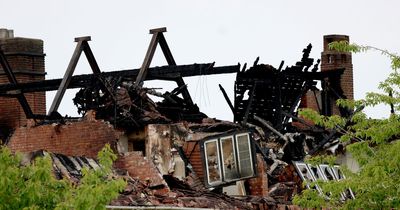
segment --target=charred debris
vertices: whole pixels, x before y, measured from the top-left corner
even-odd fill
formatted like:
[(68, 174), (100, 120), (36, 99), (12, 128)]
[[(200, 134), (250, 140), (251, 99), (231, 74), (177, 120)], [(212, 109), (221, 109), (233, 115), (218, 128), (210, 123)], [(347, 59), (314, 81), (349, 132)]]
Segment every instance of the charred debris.
[[(306, 155), (311, 155), (326, 150), (335, 152), (341, 149), (338, 139), (339, 134), (333, 131), (320, 128), (297, 116), (297, 110), (307, 92), (322, 92), (320, 113), (326, 113), (329, 101), (339, 98), (345, 98), (340, 86), (330, 86), (329, 81), (339, 81), (344, 69), (321, 72), (318, 68), (321, 61), (310, 58), (311, 44), (305, 48), (301, 59), (292, 66), (284, 67), (284, 61), (277, 67), (259, 63), (259, 58), (249, 67), (237, 65), (216, 67), (213, 63), (182, 65), (177, 65), (164, 37), (165, 28), (151, 29), (152, 39), (141, 68), (137, 69), (101, 72), (89, 45), (90, 37), (76, 38), (77, 46), (63, 78), (25, 83), (18, 83), (5, 55), (0, 50), (0, 59), (2, 67), (10, 82), (0, 86), (0, 95), (4, 97), (14, 97), (18, 99), (28, 119), (34, 119), (37, 126), (54, 123), (72, 122), (76, 119), (61, 116), (57, 111), (66, 89), (79, 88), (73, 101), (81, 115), (95, 112), (95, 119), (109, 122), (115, 129), (125, 132), (146, 133), (146, 139), (125, 150), (141, 151), (142, 155), (150, 159), (163, 177), (166, 187), (149, 186), (144, 180), (132, 178), (125, 172), (115, 172), (129, 180), (129, 185), (114, 204), (119, 205), (167, 205), (184, 206), (190, 202), (191, 207), (226, 208), (270, 208), (279, 204), (290, 204), (292, 197), (301, 190), (304, 176), (297, 171), (293, 161), (302, 161)], [(234, 102), (230, 101), (224, 89), (220, 84), (221, 96), (225, 98), (234, 116), (233, 123), (210, 118), (193, 102), (182, 77), (228, 73), (237, 74), (234, 89)], [(70, 157), (57, 154), (51, 154), (60, 177), (67, 176), (74, 180), (79, 179), (79, 169), (85, 164), (96, 165), (96, 161), (83, 158), (68, 162)], [(58, 90), (47, 115), (35, 115), (24, 97), (26, 93)], [(159, 88), (143, 87), (144, 80), (156, 80), (176, 81), (177, 86), (172, 92), (160, 92)], [(77, 63), (83, 51), (94, 74), (73, 75)], [(169, 65), (150, 68), (151, 60), (158, 44)], [(175, 170), (165, 169), (166, 165), (177, 165), (175, 157), (182, 161), (183, 172), (179, 175), (173, 175)], [(228, 196), (222, 191), (230, 185), (237, 186), (240, 192), (238, 196)], [(153, 188), (164, 188), (168, 189), (168, 193), (157, 196)], [(154, 95), (164, 99), (160, 102), (154, 102), (148, 95)], [(154, 127), (156, 137), (151, 137), (150, 132)], [(169, 152), (161, 151), (164, 143)], [(78, 167), (72, 167), (77, 162), (84, 162)], [(320, 81), (322, 85), (321, 91), (317, 86)], [(349, 115), (349, 111), (341, 110)]]

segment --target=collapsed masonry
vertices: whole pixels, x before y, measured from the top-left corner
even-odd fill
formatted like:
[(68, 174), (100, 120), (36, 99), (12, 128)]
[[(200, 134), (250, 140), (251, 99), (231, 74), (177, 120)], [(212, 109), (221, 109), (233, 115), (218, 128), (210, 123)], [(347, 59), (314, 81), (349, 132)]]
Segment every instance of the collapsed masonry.
[[(353, 98), (351, 55), (330, 51), (327, 46), (330, 41), (349, 40), (347, 36), (335, 35), (325, 36), (322, 57), (322, 71), (318, 71), (320, 60), (310, 59), (311, 43), (303, 51), (303, 57), (295, 65), (284, 68), (283, 61), (278, 68), (258, 63), (258, 57), (250, 69), (239, 65), (215, 67), (214, 63), (185, 65), (176, 65), (164, 36), (165, 28), (151, 30), (152, 39), (141, 69), (101, 72), (88, 43), (90, 37), (76, 38), (77, 46), (63, 79), (44, 80), (44, 55), (41, 40), (14, 38), (10, 30), (0, 28), (0, 60), (2, 72), (0, 90), (0, 120), (2, 140), (14, 151), (30, 153), (43, 149), (51, 154), (58, 176), (78, 181), (80, 168), (95, 163), (96, 154), (107, 142), (121, 156), (115, 163), (115, 174), (128, 180), (129, 185), (112, 204), (119, 206), (153, 206), (158, 205), (200, 208), (241, 209), (264, 209), (287, 208), (295, 194), (302, 192), (302, 180), (309, 181), (328, 177), (340, 179), (340, 172), (334, 169), (308, 166), (301, 162), (305, 156), (326, 151), (336, 153), (343, 152), (336, 132), (319, 128), (297, 116), (297, 108), (308, 107), (327, 115), (333, 114), (352, 115), (351, 111), (338, 109), (333, 103), (337, 98)], [(234, 123), (208, 118), (193, 102), (182, 77), (227, 73), (236, 73), (234, 103), (230, 101), (224, 89), (220, 86), (222, 92), (234, 115)], [(80, 88), (73, 100), (83, 118), (62, 117), (56, 112), (65, 91), (70, 88)], [(177, 88), (170, 92), (159, 93), (157, 89), (143, 87), (143, 81), (156, 79), (177, 82)], [(72, 76), (82, 51), (86, 56), (94, 74)], [(159, 43), (169, 65), (160, 67), (150, 68), (151, 59)], [(50, 109), (46, 115), (44, 93), (51, 90), (58, 90)], [(161, 102), (154, 103), (148, 95), (153, 95), (163, 98)]]

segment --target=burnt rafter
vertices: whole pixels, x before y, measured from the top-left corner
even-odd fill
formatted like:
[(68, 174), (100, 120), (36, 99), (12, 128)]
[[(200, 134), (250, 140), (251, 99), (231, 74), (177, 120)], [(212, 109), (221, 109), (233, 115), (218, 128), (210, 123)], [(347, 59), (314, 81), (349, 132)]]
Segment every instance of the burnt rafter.
[[(167, 31), (165, 27), (161, 28), (151, 29), (149, 33), (153, 35), (148, 49), (141, 68), (136, 78), (135, 84), (141, 87), (142, 86), (148, 72), (148, 69), (150, 65), (156, 49), (158, 43), (159, 44), (165, 57), (169, 66), (176, 66), (175, 60), (173, 57), (169, 47), (163, 34), (163, 33)], [(178, 87), (183, 87), (181, 94), (186, 102), (193, 105), (193, 102), (185, 84), (183, 80), (182, 76), (177, 76), (171, 80), (173, 80), (177, 83)]]
[(317, 72), (320, 59), (314, 65), (314, 59), (308, 57), (312, 47), (310, 43), (303, 51), (302, 59), (293, 66), (287, 67), (283, 70), (283, 61), (278, 69), (270, 65), (258, 64), (258, 57), (252, 67), (238, 72), (235, 84), (234, 122), (248, 122), (258, 124), (256, 120), (252, 119), (252, 116), (256, 115), (265, 120), (269, 121), (277, 129), (283, 129), (285, 124), (289, 121), (290, 117), (281, 113), (284, 112), (295, 115), (294, 111), (298, 106), (302, 96), (309, 90), (316, 89), (317, 81), (322, 81), (327, 78), (338, 78), (343, 73), (344, 69), (322, 72)]
[(110, 95), (113, 99), (114, 98), (107, 82), (98, 75), (101, 73), (100, 69), (88, 43), (92, 37), (88, 36), (86, 37), (79, 37), (75, 38), (75, 42), (77, 42), (77, 45), (73, 54), (63, 78), (59, 84), (55, 98), (54, 98), (50, 108), (48, 114), (49, 115), (56, 112), (66, 91), (69, 87), (71, 80), (73, 74), (82, 52), (84, 52), (88, 60), (90, 66), (94, 74), (101, 82), (99, 85), (103, 92)]
[[(187, 77), (205, 75), (235, 73), (239, 71), (240, 67), (239, 65), (225, 66), (216, 67), (212, 66), (212, 63), (207, 63), (203, 64), (180, 65), (174, 66), (162, 66), (149, 68), (145, 80), (152, 80), (161, 79), (174, 81), (177, 77)], [(49, 91), (57, 90), (61, 83), (62, 79), (53, 79), (27, 83), (9, 84), (0, 84), (0, 96), (15, 96), (15, 91), (20, 91), (25, 93)], [(72, 76), (69, 84), (68, 89), (79, 88), (84, 88), (91, 84), (93, 80), (96, 80), (97, 76), (93, 74), (85, 74), (79, 75)], [(129, 69), (127, 70), (121, 70), (102, 72), (100, 74), (102, 78), (111, 78), (122, 77), (127, 79), (136, 77), (141, 69)]]

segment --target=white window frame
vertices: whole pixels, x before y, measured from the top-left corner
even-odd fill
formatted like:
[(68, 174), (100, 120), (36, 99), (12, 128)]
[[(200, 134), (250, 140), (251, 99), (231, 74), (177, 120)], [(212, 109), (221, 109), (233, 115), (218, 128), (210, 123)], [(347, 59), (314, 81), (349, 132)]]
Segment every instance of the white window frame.
[[(240, 177), (239, 177), (231, 179), (226, 179), (225, 176), (226, 175), (224, 159), (223, 145), (222, 144), (223, 140), (231, 139), (232, 143), (233, 160), (234, 160), (236, 166), (236, 170), (239, 170), (238, 166), (238, 162), (236, 158), (235, 138), (235, 137), (236, 136), (232, 135), (230, 136), (225, 136), (220, 138), (219, 140), (221, 151), (222, 169), (224, 180), (231, 181), (236, 180), (242, 178)], [(239, 174), (239, 171), (238, 172)]]
[[(204, 162), (206, 172), (205, 173), (205, 177), (206, 185), (211, 186), (211, 187), (225, 183), (241, 180), (252, 177), (256, 176), (255, 166), (254, 162), (255, 158), (253, 154), (254, 151), (250, 136), (250, 133), (247, 132), (243, 133), (236, 133), (224, 136), (214, 137), (210, 139), (204, 140), (202, 144), (203, 150)], [(238, 177), (231, 179), (227, 179), (225, 175), (226, 171), (225, 172), (224, 154), (222, 142), (229, 139), (232, 139), (233, 155), (234, 161), (238, 175)], [(240, 159), (239, 149), (238, 142), (238, 137), (243, 137), (241, 136), (246, 136), (248, 145), (249, 157), (251, 169), (251, 175), (247, 176), (242, 176), (241, 172)], [(220, 175), (220, 179), (217, 181), (210, 182), (210, 177), (207, 150), (207, 144), (214, 143), (216, 144), (219, 171)]]
[[(222, 183), (222, 179), (223, 175), (221, 169), (220, 149), (219, 146), (218, 139), (211, 139), (213, 140), (208, 140), (205, 142), (204, 143), (204, 152), (206, 169), (207, 177), (207, 181), (209, 185), (215, 185), (221, 183)], [(210, 182), (210, 176), (208, 162), (207, 148), (207, 144), (212, 142), (215, 142), (217, 152), (217, 156), (218, 166), (220, 176), (218, 181)]]
[(328, 177), (325, 172), (325, 170), (326, 168), (329, 174), (330, 172), (330, 176), (331, 175), (333, 179), (332, 180), (336, 180), (336, 177), (332, 169), (329, 165), (325, 164), (321, 164), (317, 166), (321, 169), (321, 170), (324, 176), (326, 181), (332, 181), (329, 179), (328, 178)]
[(252, 153), (251, 143), (249, 133), (240, 133), (235, 135), (236, 147), (238, 159), (237, 158), (239, 174), (241, 175), (241, 168), (240, 157), (240, 153), (238, 143), (238, 137), (243, 136), (247, 136), (248, 147), (249, 155), (250, 162), (251, 166), (251, 169), (253, 173), (252, 175), (244, 177), (241, 176), (240, 179), (246, 178), (254, 176), (254, 169)]
[[(341, 168), (338, 166), (336, 165), (332, 167), (332, 170), (335, 177), (337, 181), (344, 179), (346, 179), (346, 178), (342, 171), (341, 173)], [(350, 188), (346, 189), (349, 191), (350, 195), (351, 198), (354, 199), (355, 199), (355, 198), (354, 194)], [(342, 195), (342, 199), (345, 200), (347, 199), (346, 192), (342, 192), (341, 195)], [(339, 177), (341, 176), (342, 178)]]
[[(320, 177), (325, 181), (337, 181), (341, 180), (339, 176), (339, 175), (343, 177), (344, 180), (346, 178), (344, 174), (340, 171), (340, 175), (338, 171), (339, 169), (341, 171), (340, 166), (336, 165), (332, 167), (326, 164), (322, 164), (315, 166), (310, 165), (312, 164), (305, 164), (304, 162), (300, 161), (293, 161), (293, 163), (298, 173), (302, 180), (306, 182), (306, 187), (310, 189), (309, 180), (305, 178), (302, 172), (301, 171), (301, 167), (302, 167), (306, 168), (307, 172), (307, 173), (311, 174), (312, 180), (312, 182), (316, 182), (317, 180), (316, 176), (311, 168), (313, 167), (317, 168), (317, 172), (319, 176)], [(341, 192), (341, 197), (342, 201), (347, 200), (345, 192)], [(356, 199), (355, 198), (354, 194), (350, 188), (348, 190), (352, 199)], [(315, 186), (320, 193), (323, 194), (322, 189), (316, 184)], [(332, 179), (328, 179), (328, 177), (325, 172), (326, 171), (331, 174), (328, 175), (332, 176)]]
[[(313, 182), (316, 182), (316, 179), (314, 174), (310, 167), (306, 163), (298, 161), (293, 161), (294, 164), (296, 169), (302, 180), (306, 182), (306, 186), (308, 189), (312, 189), (311, 188), (310, 184)], [(306, 174), (309, 174), (311, 179), (311, 180), (305, 178), (302, 172), (301, 168), (305, 168), (306, 170)], [(322, 193), (322, 189), (316, 184), (315, 185), (316, 189), (321, 193)]]

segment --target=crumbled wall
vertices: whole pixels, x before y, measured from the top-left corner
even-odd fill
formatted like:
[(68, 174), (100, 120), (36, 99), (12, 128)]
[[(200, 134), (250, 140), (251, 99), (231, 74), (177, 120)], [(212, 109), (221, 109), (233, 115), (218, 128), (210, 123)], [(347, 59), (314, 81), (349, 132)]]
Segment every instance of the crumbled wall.
[(149, 160), (144, 157), (142, 151), (134, 151), (123, 154), (113, 163), (115, 168), (127, 170), (127, 171), (131, 177), (136, 178), (140, 180), (147, 181), (150, 187), (157, 187), (161, 193), (166, 193), (169, 191), (168, 187), (161, 174), (157, 169), (155, 165)]
[(50, 152), (62, 154), (69, 156), (81, 156), (93, 158), (97, 158), (97, 154), (108, 142), (115, 150), (116, 146), (116, 142), (120, 135), (120, 132), (116, 131), (110, 124), (103, 121), (89, 120), (85, 120), (77, 122), (68, 122), (65, 124), (52, 124), (29, 127), (21, 127), (16, 129), (11, 138), (8, 144), (12, 151), (26, 152), (30, 152), (43, 149)]
[(185, 176), (185, 170), (184, 165), (179, 168), (176, 161), (183, 162), (178, 154), (177, 148), (182, 145), (187, 135), (187, 130), (183, 124), (178, 123), (176, 124), (150, 124), (146, 126), (146, 143), (145, 147), (146, 153), (146, 157), (154, 163), (162, 175), (172, 174), (175, 172), (180, 171), (180, 177)]

